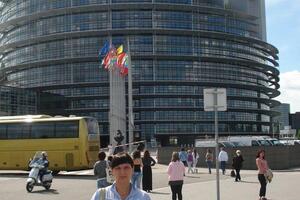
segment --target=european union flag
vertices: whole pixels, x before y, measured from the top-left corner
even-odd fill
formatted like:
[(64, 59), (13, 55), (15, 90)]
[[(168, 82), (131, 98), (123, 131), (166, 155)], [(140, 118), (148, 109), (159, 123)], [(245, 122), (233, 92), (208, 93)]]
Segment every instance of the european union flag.
[(104, 45), (99, 52), (98, 56), (100, 60), (101, 62), (104, 56), (105, 57), (108, 52), (109, 52), (110, 44), (107, 40)]

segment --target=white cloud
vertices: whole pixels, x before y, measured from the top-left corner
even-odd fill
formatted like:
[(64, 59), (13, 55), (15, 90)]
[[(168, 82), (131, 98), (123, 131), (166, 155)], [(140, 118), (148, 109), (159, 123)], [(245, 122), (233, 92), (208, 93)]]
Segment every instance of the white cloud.
[(291, 113), (298, 112), (300, 112), (300, 71), (290, 71), (288, 72), (287, 72), (280, 74), (280, 90), (281, 94), (279, 97), (275, 98), (283, 103), (290, 103)]
[(283, 2), (288, 1), (286, 0), (265, 0), (265, 3), (267, 7), (275, 6)]

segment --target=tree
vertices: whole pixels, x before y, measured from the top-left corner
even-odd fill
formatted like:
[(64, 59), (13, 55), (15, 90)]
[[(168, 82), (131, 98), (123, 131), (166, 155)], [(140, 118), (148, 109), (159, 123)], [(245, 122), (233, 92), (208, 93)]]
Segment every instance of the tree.
[(298, 129), (296, 136), (297, 139), (300, 139), (300, 129)]

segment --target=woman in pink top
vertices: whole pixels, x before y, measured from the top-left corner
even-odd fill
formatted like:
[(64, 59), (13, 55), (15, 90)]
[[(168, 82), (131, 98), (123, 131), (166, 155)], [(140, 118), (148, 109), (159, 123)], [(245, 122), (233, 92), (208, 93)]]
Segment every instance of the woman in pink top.
[(265, 157), (265, 151), (263, 150), (259, 150), (256, 157), (256, 163), (258, 170), (258, 179), (260, 183), (261, 187), (260, 188), (259, 196), (259, 200), (267, 200), (266, 196), (265, 198), (266, 192), (266, 187), (267, 183), (266, 179), (264, 175), (266, 172), (268, 168), (267, 160), (266, 162)]
[(170, 162), (168, 167), (167, 172), (169, 176), (169, 184), (171, 188), (172, 194), (172, 200), (176, 200), (178, 195), (178, 200), (182, 200), (182, 189), (184, 176), (185, 170), (184, 164), (180, 161), (178, 152), (173, 152), (171, 162)]

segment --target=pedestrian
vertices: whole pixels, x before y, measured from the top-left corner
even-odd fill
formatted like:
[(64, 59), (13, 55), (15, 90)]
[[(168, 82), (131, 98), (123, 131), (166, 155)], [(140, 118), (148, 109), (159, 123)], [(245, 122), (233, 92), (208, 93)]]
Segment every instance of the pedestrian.
[(228, 155), (226, 151), (225, 151), (223, 147), (221, 147), (221, 151), (219, 153), (218, 159), (220, 163), (220, 167), (222, 170), (222, 174), (225, 175), (226, 168), (226, 164), (228, 160)]
[(109, 155), (107, 158), (107, 161), (109, 165), (109, 167), (111, 167), (111, 163), (113, 158), (113, 155)]
[(133, 165), (134, 171), (132, 178), (132, 183), (135, 187), (140, 188), (141, 183), (142, 171), (143, 165), (141, 157), (141, 152), (137, 150), (133, 152), (133, 161), (134, 167)]
[(267, 200), (266, 195), (266, 190), (267, 182), (265, 176), (265, 174), (269, 168), (267, 162), (265, 158), (265, 151), (263, 150), (259, 150), (256, 157), (256, 163), (258, 170), (258, 179), (260, 183), (261, 187), (260, 186), (259, 196), (259, 200)]
[(108, 154), (109, 156), (113, 155), (114, 149), (113, 145), (111, 144), (109, 144), (107, 148), (108, 148)]
[(143, 152), (145, 148), (145, 144), (141, 142), (141, 143), (138, 144), (137, 149), (138, 151)]
[(142, 173), (142, 186), (143, 190), (147, 192), (151, 192), (152, 190), (152, 170), (151, 166), (153, 166), (157, 163), (156, 162), (150, 155), (150, 152), (147, 150), (145, 150), (144, 155), (142, 159), (143, 166)]
[(105, 152), (101, 151), (98, 154), (98, 158), (99, 160), (95, 163), (93, 168), (94, 170), (94, 174), (97, 178), (97, 188), (102, 188), (108, 186), (108, 184), (106, 176), (106, 168), (109, 167), (107, 161), (105, 160), (106, 156)]
[(172, 200), (176, 200), (178, 195), (178, 200), (182, 200), (182, 190), (185, 168), (184, 164), (180, 161), (178, 152), (173, 152), (171, 161), (168, 166), (167, 171), (167, 172), (169, 176), (169, 183), (172, 193)]
[(241, 181), (240, 171), (242, 167), (242, 163), (244, 162), (243, 155), (242, 157), (241, 152), (242, 151), (238, 150), (237, 149), (236, 154), (233, 158), (232, 166), (233, 168), (236, 172), (235, 180), (236, 182)]
[(92, 200), (100, 200), (98, 199), (107, 200), (125, 200), (123, 199), (130, 200), (151, 200), (149, 195), (145, 192), (133, 186), (130, 182), (133, 172), (133, 161), (131, 157), (127, 153), (123, 152), (117, 154), (113, 157), (111, 165), (112, 169), (112, 173), (115, 179), (115, 181), (112, 185), (105, 188), (98, 189), (93, 195), (91, 199)]
[(211, 174), (211, 170), (213, 161), (213, 155), (211, 150), (209, 149), (208, 148), (205, 156), (207, 165), (209, 172), (209, 174)]
[(186, 168), (187, 164), (187, 153), (184, 148), (181, 148), (180, 153), (179, 151), (179, 156), (180, 160), (184, 165)]
[(199, 156), (199, 154), (198, 154), (196, 149), (194, 149), (192, 154), (193, 156), (193, 168), (194, 174), (196, 172), (197, 174), (198, 171), (196, 167), (198, 162)]
[(194, 173), (193, 168), (192, 170), (193, 160), (193, 155), (191, 150), (188, 150), (187, 157), (188, 171), (188, 173), (191, 173), (189, 172)]

